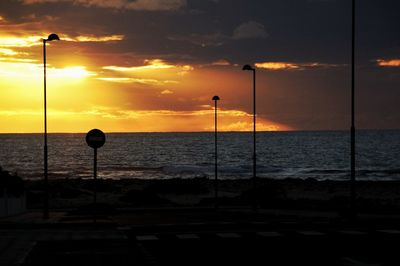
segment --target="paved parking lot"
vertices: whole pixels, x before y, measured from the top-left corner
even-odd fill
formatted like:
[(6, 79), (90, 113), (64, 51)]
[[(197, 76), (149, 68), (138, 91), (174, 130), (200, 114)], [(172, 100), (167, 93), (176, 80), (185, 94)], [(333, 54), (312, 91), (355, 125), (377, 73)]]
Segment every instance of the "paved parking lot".
[[(45, 249), (46, 245), (60, 250), (64, 249), (67, 250), (63, 253), (68, 254), (68, 248), (65, 249), (66, 245), (66, 243), (72, 243), (72, 246), (82, 246), (81, 243), (96, 242), (110, 242), (127, 239), (125, 235), (121, 231), (115, 230), (104, 230), (61, 229), (2, 229), (0, 232), (0, 266), (10, 266), (23, 264), (31, 252), (39, 254)], [(40, 263), (41, 264), (51, 257), (53, 255), (51, 251), (48, 251), (48, 255), (44, 256)], [(35, 255), (38, 259), (38, 255)]]
[[(296, 216), (265, 216), (242, 215), (232, 216), (219, 214), (214, 220), (197, 211), (195, 216), (190, 212), (179, 213), (179, 219), (174, 218), (174, 222), (170, 222), (171, 213), (154, 214), (147, 220), (142, 218), (149, 216), (141, 213), (130, 216), (125, 215), (122, 223), (108, 224), (95, 226), (89, 223), (79, 225), (55, 223), (51, 225), (31, 225), (31, 229), (23, 229), (25, 225), (0, 229), (0, 265), (47, 266), (45, 265), (70, 266), (90, 265), (101, 266), (149, 265), (153, 266), (174, 265), (227, 265), (231, 264), (254, 265), (370, 265), (400, 265), (397, 247), (400, 240), (400, 225), (397, 220), (384, 219), (378, 220), (371, 219), (361, 220), (356, 223), (338, 222), (329, 218), (319, 219), (300, 219)], [(158, 221), (153, 217), (159, 216), (158, 223), (148, 223), (148, 221)], [(136, 217), (141, 218), (140, 223)]]
[(300, 230), (299, 231), (221, 232), (175, 233), (167, 233), (135, 236), (135, 240), (152, 265), (230, 265), (346, 265), (400, 265), (396, 244), (400, 239), (400, 231), (396, 230), (363, 231), (349, 230), (317, 231)]

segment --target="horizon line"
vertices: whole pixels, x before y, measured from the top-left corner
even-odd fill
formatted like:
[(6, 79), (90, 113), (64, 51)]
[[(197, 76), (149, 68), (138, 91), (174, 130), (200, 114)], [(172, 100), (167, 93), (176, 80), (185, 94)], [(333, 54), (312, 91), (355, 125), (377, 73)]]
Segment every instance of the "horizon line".
[[(213, 133), (216, 131), (104, 131), (105, 133), (110, 134), (130, 134), (151, 133)], [(259, 133), (263, 133), (270, 132), (268, 133), (279, 132), (329, 132), (340, 131), (344, 132), (346, 131), (350, 131), (350, 129), (301, 129), (297, 130), (285, 130), (255, 131)], [(367, 130), (376, 131), (383, 131), (400, 130), (400, 128), (362, 128), (355, 131), (363, 131)], [(0, 132), (0, 135), (13, 134), (44, 134), (44, 132)], [(63, 132), (48, 132), (48, 134), (85, 134), (88, 133), (83, 131), (71, 132)], [(254, 131), (218, 131), (218, 133), (251, 133)]]

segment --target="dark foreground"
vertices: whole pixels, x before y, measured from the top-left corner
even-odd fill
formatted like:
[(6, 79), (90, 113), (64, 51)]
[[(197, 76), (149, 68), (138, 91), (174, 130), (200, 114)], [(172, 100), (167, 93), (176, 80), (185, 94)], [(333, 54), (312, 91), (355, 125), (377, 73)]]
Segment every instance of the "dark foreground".
[(376, 233), (352, 232), (347, 233), (311, 231), (294, 231), (282, 232), (269, 231), (263, 232), (216, 233), (176, 234), (155, 235), (155, 238), (141, 236), (141, 240), (135, 240), (134, 236), (127, 240), (89, 241), (43, 241), (36, 246), (23, 265), (113, 265), (117, 266), (122, 265), (229, 265), (399, 265), (400, 261), (397, 250), (396, 245), (400, 238), (389, 233)]
[(398, 255), (397, 244), (400, 240), (400, 217), (396, 215), (382, 215), (360, 214), (358, 219), (349, 221), (332, 212), (286, 211), (259, 210), (256, 214), (248, 209), (224, 209), (216, 211), (212, 209), (186, 208), (172, 209), (133, 210), (105, 217), (97, 217), (96, 225), (90, 216), (83, 217), (79, 220), (63, 220), (67, 213), (53, 213), (53, 220), (43, 223), (38, 220), (34, 223), (21, 220), (17, 223), (2, 223), (0, 233), (1, 248), (0, 265), (22, 265), (26, 266), (41, 265), (77, 266), (84, 265), (212, 265), (218, 264), (223, 265), (235, 264), (250, 265), (400, 265), (400, 259)]
[[(24, 214), (0, 219), (0, 265), (51, 266), (110, 265), (114, 266), (137, 265), (227, 265), (231, 264), (254, 265), (400, 265), (400, 258), (396, 248), (400, 238), (400, 182), (357, 182), (357, 217), (352, 217), (348, 207), (348, 182), (305, 180), (259, 180), (257, 189), (253, 191), (250, 180), (227, 180), (219, 182), (220, 188), (219, 209), (215, 209), (213, 182), (207, 179), (188, 180), (99, 180), (96, 185), (98, 205), (92, 205), (94, 183), (90, 180), (53, 180), (50, 184), (51, 220), (43, 220), (41, 211), (43, 184), (39, 181), (25, 182), (29, 210)], [(256, 197), (258, 207), (257, 212), (251, 209)]]
[[(93, 202), (93, 188), (97, 188), (97, 202), (109, 210), (115, 208), (128, 208), (208, 207), (214, 206), (214, 180), (202, 178), (194, 179), (169, 179), (147, 180), (134, 179), (118, 180), (97, 180), (95, 186), (93, 180), (67, 179), (51, 180), (49, 187), (50, 199), (50, 207), (55, 210), (74, 209), (83, 209)], [(219, 193), (219, 205), (228, 207), (233, 206), (250, 206), (255, 196), (260, 207), (266, 209), (309, 209), (321, 211), (345, 211), (349, 202), (349, 182), (341, 181), (318, 181), (314, 179), (286, 179), (282, 180), (268, 179), (258, 179), (256, 189), (252, 187), (252, 181), (248, 179), (238, 179), (236, 180), (222, 180), (218, 181)], [(363, 212), (386, 213), (400, 213), (400, 181), (357, 181), (357, 208)], [(28, 209), (41, 209), (43, 202), (43, 181), (25, 181)]]

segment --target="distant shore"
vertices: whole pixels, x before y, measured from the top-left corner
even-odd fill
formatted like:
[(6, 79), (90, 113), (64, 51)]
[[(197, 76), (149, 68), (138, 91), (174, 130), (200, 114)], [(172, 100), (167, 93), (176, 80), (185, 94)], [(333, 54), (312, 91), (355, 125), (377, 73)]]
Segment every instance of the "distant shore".
[[(248, 179), (240, 179), (236, 180), (218, 180), (219, 196), (218, 202), (220, 206), (247, 206), (252, 204), (255, 194), (259, 207), (264, 208), (305, 209), (340, 211), (348, 208), (349, 183), (342, 181), (317, 181), (313, 179), (300, 180), (294, 179), (275, 180), (271, 179), (258, 179), (256, 191), (252, 189), (252, 181)], [(214, 180), (203, 178), (195, 178), (193, 179), (160, 179), (154, 180), (132, 179), (117, 180), (103, 179), (98, 180), (96, 185), (98, 204), (112, 208), (186, 206), (214, 206)], [(357, 205), (361, 211), (384, 212), (395, 212), (400, 210), (400, 181), (357, 181)], [(91, 204), (93, 200), (93, 191), (94, 185), (93, 180), (77, 179), (50, 180), (51, 205), (53, 209), (77, 208)], [(25, 181), (27, 193), (28, 208), (40, 208), (42, 203), (43, 181)]]

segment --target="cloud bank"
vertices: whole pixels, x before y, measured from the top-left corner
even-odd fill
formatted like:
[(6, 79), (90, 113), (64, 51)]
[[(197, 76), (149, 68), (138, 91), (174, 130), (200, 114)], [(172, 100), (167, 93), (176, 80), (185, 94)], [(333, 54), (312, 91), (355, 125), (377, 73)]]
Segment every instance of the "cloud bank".
[(261, 39), (267, 38), (268, 35), (263, 24), (254, 21), (250, 21), (240, 25), (234, 30), (232, 38), (235, 40), (244, 39), (248, 39), (263, 38)]
[(132, 10), (155, 11), (164, 11), (177, 10), (181, 8), (186, 6), (186, 0), (138, 0), (134, 1), (128, 0), (22, 0), (24, 4), (28, 4), (55, 3), (71, 3), (76, 5), (80, 5), (88, 7), (92, 6), (97, 7), (106, 8), (125, 9)]

